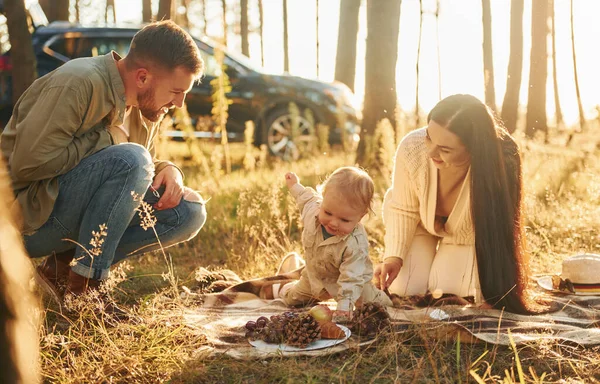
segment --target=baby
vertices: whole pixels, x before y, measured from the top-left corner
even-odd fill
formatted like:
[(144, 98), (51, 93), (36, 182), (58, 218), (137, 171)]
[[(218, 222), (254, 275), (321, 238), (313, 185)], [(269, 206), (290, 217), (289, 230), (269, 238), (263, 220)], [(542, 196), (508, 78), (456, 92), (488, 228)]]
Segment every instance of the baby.
[(282, 286), (278, 292), (273, 291), (274, 297), (280, 297), (289, 307), (334, 298), (337, 302), (337, 308), (334, 314), (334, 320), (340, 322), (349, 321), (356, 303), (375, 301), (391, 307), (392, 303), (387, 295), (375, 287), (371, 282), (373, 275), (373, 267), (368, 255), (368, 240), (366, 232), (360, 221), (371, 208), (374, 189), (373, 181), (367, 173), (357, 167), (342, 167), (332, 173), (321, 186), (322, 194), (300, 184), (297, 175), (290, 172), (285, 175), (286, 183), (300, 210), (304, 228), (302, 235), (306, 265), (299, 280)]

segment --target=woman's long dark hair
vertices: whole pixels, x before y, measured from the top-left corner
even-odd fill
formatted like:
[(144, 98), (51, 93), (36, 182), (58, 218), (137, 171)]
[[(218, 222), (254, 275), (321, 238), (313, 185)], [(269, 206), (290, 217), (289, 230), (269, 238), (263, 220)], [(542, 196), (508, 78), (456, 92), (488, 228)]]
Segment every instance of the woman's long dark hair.
[(466, 147), (471, 156), (471, 212), (475, 234), (475, 248), (480, 285), (484, 299), (496, 308), (516, 313), (532, 313), (533, 307), (526, 292), (528, 269), (523, 247), (522, 199), (522, 174), (520, 152), (517, 144), (486, 105), (472, 95), (452, 95), (440, 101), (429, 114), (428, 119), (446, 127), (458, 136)]

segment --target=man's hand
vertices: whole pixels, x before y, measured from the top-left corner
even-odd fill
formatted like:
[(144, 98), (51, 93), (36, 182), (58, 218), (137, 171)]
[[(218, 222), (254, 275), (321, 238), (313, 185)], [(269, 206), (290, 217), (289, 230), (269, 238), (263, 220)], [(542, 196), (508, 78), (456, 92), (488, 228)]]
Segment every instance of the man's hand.
[(289, 190), (290, 189), (296, 184), (299, 183), (299, 179), (297, 175), (296, 174), (292, 172), (288, 172), (285, 176), (286, 184)]
[(399, 258), (393, 257), (387, 259), (382, 263), (375, 266), (374, 275), (374, 282), (376, 287), (380, 289), (384, 290), (388, 289), (391, 284), (395, 279), (398, 275), (403, 265), (403, 260)]
[(158, 202), (155, 204), (154, 208), (158, 210), (170, 209), (176, 207), (180, 202), (183, 196), (184, 191), (183, 178), (181, 174), (177, 168), (173, 166), (167, 166), (160, 171), (154, 178), (151, 188), (158, 190), (163, 185), (165, 186), (164, 191)]

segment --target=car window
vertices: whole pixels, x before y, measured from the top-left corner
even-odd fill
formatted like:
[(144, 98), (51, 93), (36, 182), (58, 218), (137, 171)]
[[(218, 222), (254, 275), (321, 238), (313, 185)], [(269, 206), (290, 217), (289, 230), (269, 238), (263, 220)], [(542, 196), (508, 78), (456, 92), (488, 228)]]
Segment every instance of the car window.
[(130, 39), (122, 38), (87, 37), (86, 37), (75, 37), (71, 38), (66, 38), (58, 39), (51, 44), (49, 48), (58, 53), (72, 59), (82, 57), (90, 57), (104, 55), (113, 50), (120, 54), (122, 56), (126, 55), (129, 49)]
[(79, 39), (75, 53), (75, 57), (80, 57), (99, 56), (104, 55), (114, 50), (121, 56), (124, 57), (128, 52), (131, 39), (119, 38), (89, 37), (85, 37)]
[[(204, 62), (205, 67), (204, 76), (209, 77), (217, 77), (220, 72), (219, 66), (217, 61), (215, 57), (209, 53), (201, 49), (200, 50), (201, 56)], [(230, 59), (226, 57), (225, 60), (226, 67), (226, 71), (227, 75), (231, 78), (237, 77), (238, 72), (232, 65), (228, 65), (228, 62), (231, 63)]]
[(60, 39), (57, 39), (50, 44), (49, 48), (53, 51), (69, 58), (73, 58), (75, 50), (76, 39), (72, 38), (64, 38)]

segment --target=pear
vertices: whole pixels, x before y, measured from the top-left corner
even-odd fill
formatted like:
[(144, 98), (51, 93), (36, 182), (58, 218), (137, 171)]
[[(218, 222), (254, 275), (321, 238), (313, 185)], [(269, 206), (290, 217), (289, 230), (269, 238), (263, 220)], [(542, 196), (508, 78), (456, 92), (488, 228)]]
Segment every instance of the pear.
[(313, 307), (309, 310), (309, 314), (319, 323), (324, 322), (328, 322), (332, 321), (333, 313), (333, 312), (328, 306), (319, 304)]

